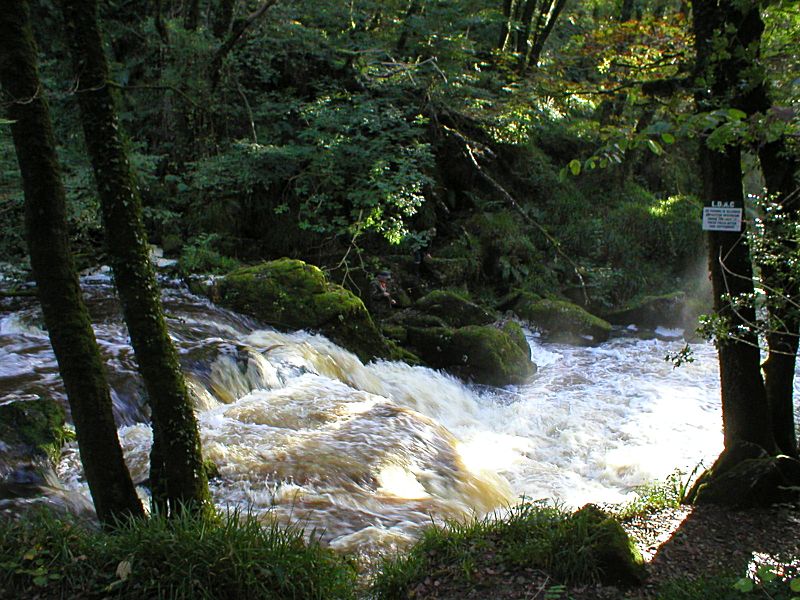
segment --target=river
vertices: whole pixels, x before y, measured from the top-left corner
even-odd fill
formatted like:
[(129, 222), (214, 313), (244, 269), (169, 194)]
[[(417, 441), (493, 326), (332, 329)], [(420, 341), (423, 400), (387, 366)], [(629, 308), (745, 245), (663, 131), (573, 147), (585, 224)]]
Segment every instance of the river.
[[(430, 520), (480, 515), (524, 498), (551, 498), (576, 507), (586, 502), (620, 502), (631, 498), (635, 487), (714, 458), (722, 447), (718, 377), (714, 347), (701, 343), (694, 345), (695, 361), (675, 369), (663, 356), (684, 346), (676, 331), (660, 330), (658, 338), (640, 339), (629, 327), (596, 348), (543, 343), (533, 333), (529, 337), (538, 372), (527, 385), (502, 389), (466, 385), (444, 373), (400, 363), (382, 362), (367, 364), (322, 337), (301, 332), (287, 334), (261, 328), (252, 320), (214, 306), (174, 282), (164, 288), (165, 311), (196, 402), (205, 456), (217, 465), (220, 475), (210, 483), (216, 504), (300, 522), (336, 548), (392, 547), (413, 539)], [(82, 280), (100, 346), (109, 367), (115, 415), (129, 468), (145, 496), (150, 435), (141, 386), (109, 277), (102, 272)], [(37, 307), (31, 305), (0, 313), (0, 401), (43, 395), (64, 399), (55, 362)], [(87, 496), (76, 446), (66, 447), (51, 486), (62, 495)]]

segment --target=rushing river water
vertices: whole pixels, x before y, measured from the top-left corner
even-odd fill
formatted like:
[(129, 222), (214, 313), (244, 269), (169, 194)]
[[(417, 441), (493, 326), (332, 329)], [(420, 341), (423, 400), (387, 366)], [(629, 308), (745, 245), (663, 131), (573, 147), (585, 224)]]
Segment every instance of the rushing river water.
[[(484, 513), (525, 498), (556, 498), (570, 505), (626, 500), (634, 487), (714, 458), (722, 446), (717, 367), (713, 347), (696, 344), (694, 362), (675, 369), (663, 357), (683, 346), (682, 340), (638, 339), (629, 331), (595, 348), (545, 344), (530, 336), (533, 358), (540, 370), (528, 385), (504, 389), (467, 386), (446, 374), (401, 363), (380, 362), (363, 365), (356, 357), (319, 336), (261, 329), (253, 321), (209, 304), (174, 284), (165, 288), (165, 311), (196, 401), (205, 456), (218, 465), (220, 476), (211, 482), (215, 503), (300, 521), (336, 547), (384, 546), (409, 540), (432, 519)], [(134, 360), (108, 278), (100, 274), (83, 280), (101, 349), (110, 368), (114, 410), (129, 467), (136, 482), (146, 482), (151, 438)], [(0, 313), (0, 401), (44, 395), (63, 397), (54, 359), (36, 307)], [(87, 495), (76, 446), (68, 446), (57, 469), (60, 487)]]

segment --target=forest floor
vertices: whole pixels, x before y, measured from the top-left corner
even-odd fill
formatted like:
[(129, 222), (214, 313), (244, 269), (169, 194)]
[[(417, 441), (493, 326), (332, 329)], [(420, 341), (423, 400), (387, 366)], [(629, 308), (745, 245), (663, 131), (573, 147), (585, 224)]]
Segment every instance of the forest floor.
[(628, 520), (622, 524), (636, 542), (647, 562), (648, 577), (644, 585), (636, 589), (623, 590), (608, 586), (573, 587), (558, 594), (552, 587), (554, 583), (544, 572), (532, 570), (521, 573), (478, 572), (469, 584), (456, 578), (429, 578), (413, 590), (411, 597), (468, 600), (486, 599), (499, 600), (650, 600), (659, 598), (659, 590), (664, 583), (674, 578), (695, 579), (733, 573), (740, 577), (762, 565), (797, 564), (800, 556), (800, 507), (786, 507), (740, 511), (709, 506), (660, 509)]

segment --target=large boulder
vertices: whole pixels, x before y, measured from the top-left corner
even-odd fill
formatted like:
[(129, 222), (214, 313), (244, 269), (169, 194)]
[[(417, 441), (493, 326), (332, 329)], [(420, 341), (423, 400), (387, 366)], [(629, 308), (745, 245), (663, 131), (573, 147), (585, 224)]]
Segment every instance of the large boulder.
[(343, 287), (329, 282), (319, 268), (299, 260), (284, 258), (236, 270), (217, 281), (213, 293), (216, 300), (222, 305), (254, 317), (267, 324), (282, 330), (307, 329), (321, 333), (366, 361), (376, 358), (390, 358), (398, 354), (381, 334), (361, 300)]
[(472, 325), (458, 328), (442, 327), (409, 327), (407, 331), (407, 342), (426, 363), (435, 368), (442, 368), (461, 377), (478, 383), (498, 386), (523, 383), (536, 372), (536, 366), (530, 361), (530, 349), (520, 328), (516, 323), (510, 322), (500, 326), (490, 326)]
[(608, 514), (593, 504), (587, 504), (571, 516), (571, 520), (577, 525), (576, 529), (585, 533), (590, 547), (586, 549), (599, 572), (600, 581), (605, 585), (623, 586), (623, 587), (639, 585), (643, 582), (646, 576), (643, 557), (620, 523)]
[(578, 344), (598, 344), (608, 339), (612, 328), (609, 323), (591, 314), (579, 306), (563, 300), (541, 298), (532, 294), (522, 293), (513, 307), (514, 312), (522, 319), (529, 322), (536, 328), (542, 331), (550, 341)]
[(633, 300), (623, 307), (605, 314), (605, 319), (609, 322), (616, 325), (625, 325), (634, 324), (642, 327), (653, 328), (660, 326), (685, 326), (691, 319), (687, 305), (686, 294), (681, 291), (655, 296), (642, 296)]
[(461, 327), (471, 325), (486, 325), (492, 323), (495, 319), (487, 310), (471, 301), (463, 295), (456, 292), (444, 290), (435, 290), (422, 297), (414, 304), (414, 308), (421, 313), (439, 318), (448, 326), (455, 327)]

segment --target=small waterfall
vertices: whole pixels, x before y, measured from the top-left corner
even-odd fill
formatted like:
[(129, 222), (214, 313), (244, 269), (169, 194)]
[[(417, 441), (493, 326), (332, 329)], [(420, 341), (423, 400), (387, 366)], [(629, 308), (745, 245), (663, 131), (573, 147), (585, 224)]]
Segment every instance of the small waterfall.
[[(219, 308), (173, 284), (164, 288), (165, 309), (196, 406), (205, 456), (216, 464), (220, 476), (210, 482), (215, 503), (301, 523), (334, 546), (351, 549), (408, 543), (431, 519), (462, 518), (483, 514), (525, 498), (556, 498), (571, 505), (625, 500), (635, 486), (716, 456), (722, 443), (715, 353), (711, 345), (695, 344), (696, 362), (675, 370), (662, 358), (684, 342), (619, 336), (594, 349), (542, 343), (531, 335), (530, 344), (539, 372), (527, 385), (503, 389), (465, 385), (451, 376), (425, 368), (383, 361), (366, 364), (325, 338), (305, 332), (285, 333), (264, 329), (252, 320)], [(83, 282), (102, 353), (109, 366), (115, 415), (129, 468), (145, 494), (151, 436), (135, 362), (108, 278), (102, 275)], [(0, 314), (0, 401), (42, 395), (63, 399), (55, 361), (35, 307)], [(86, 492), (76, 447), (68, 446), (56, 471), (60, 482), (50, 486), (53, 497)], [(674, 333), (663, 329), (662, 339)]]

